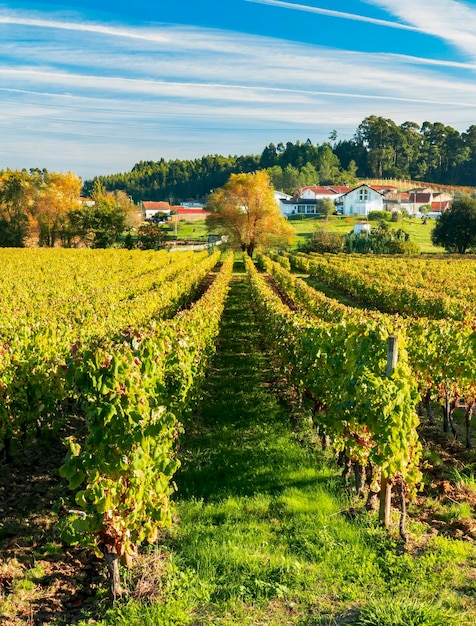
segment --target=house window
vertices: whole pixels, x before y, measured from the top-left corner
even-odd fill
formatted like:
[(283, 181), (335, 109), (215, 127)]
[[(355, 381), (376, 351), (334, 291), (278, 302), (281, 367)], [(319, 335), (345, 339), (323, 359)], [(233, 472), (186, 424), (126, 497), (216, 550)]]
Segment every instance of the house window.
[(359, 201), (362, 202), (367, 202), (369, 199), (369, 193), (368, 189), (364, 188), (363, 188), (359, 190)]

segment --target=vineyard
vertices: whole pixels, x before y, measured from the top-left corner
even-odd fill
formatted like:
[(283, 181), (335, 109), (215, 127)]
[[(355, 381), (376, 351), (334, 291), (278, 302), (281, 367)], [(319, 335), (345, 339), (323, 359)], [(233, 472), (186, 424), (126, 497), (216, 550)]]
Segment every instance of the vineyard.
[[(471, 624), (476, 618), (472, 581), (475, 575), (476, 501), (472, 419), (476, 412), (476, 261), (465, 258), (397, 258), (303, 254), (244, 256), (243, 264), (221, 253), (66, 250), (1, 250), (0, 385), (0, 466), (7, 478), (0, 482), (0, 508), (6, 521), (0, 531), (0, 615), (6, 623), (197, 624)], [(50, 610), (31, 574), (45, 543), (78, 562), (94, 584), (73, 611), (57, 600), (57, 616)], [(16, 489), (28, 494), (27, 474), (46, 461), (34, 455), (50, 447), (54, 497), (45, 522), (30, 513), (26, 526)], [(26, 580), (33, 588), (20, 600)], [(30, 540), (19, 539), (20, 525)]]

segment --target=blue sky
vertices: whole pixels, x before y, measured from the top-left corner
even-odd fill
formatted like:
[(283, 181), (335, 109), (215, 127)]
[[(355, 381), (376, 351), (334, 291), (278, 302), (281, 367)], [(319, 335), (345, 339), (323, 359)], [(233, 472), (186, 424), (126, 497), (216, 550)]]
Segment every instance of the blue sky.
[(74, 0), (68, 3), (0, 0), (0, 169), (41, 167), (54, 171), (72, 171), (87, 179), (95, 175), (129, 171), (138, 160), (191, 159), (207, 154), (258, 154), (268, 144), (309, 139), (314, 143), (323, 143), (335, 128), (340, 139), (350, 138), (363, 118), (375, 114), (400, 122), (440, 121), (461, 131), (476, 123), (476, 2), (449, 0), (305, 0), (301, 2), (274, 0), (116, 0)]

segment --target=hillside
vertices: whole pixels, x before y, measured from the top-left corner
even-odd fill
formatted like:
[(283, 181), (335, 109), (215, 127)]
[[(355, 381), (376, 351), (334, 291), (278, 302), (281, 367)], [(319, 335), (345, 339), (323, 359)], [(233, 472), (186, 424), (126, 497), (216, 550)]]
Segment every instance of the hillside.
[(311, 184), (352, 184), (358, 180), (373, 179), (390, 179), (413, 186), (427, 184), (448, 186), (454, 191), (461, 187), (471, 189), (476, 183), (476, 125), (471, 126), (464, 134), (439, 122), (424, 122), (421, 126), (415, 123), (406, 123), (398, 126), (391, 120), (371, 115), (362, 121), (351, 140), (313, 144), (311, 140), (272, 144), (265, 146), (260, 154), (236, 156), (208, 155), (192, 160), (176, 160), (140, 161), (128, 172), (99, 176), (84, 182), (84, 193), (89, 194), (97, 182), (107, 190), (123, 190), (137, 202), (144, 200), (172, 200), (176, 202), (207, 197), (211, 190), (223, 185), (232, 173), (250, 172), (266, 168), (276, 189), (292, 192), (301, 186)]

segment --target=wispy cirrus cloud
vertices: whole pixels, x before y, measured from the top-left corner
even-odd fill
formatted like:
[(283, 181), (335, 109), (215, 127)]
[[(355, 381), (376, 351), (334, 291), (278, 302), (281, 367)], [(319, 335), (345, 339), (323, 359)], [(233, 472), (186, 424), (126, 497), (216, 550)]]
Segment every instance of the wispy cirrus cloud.
[[(251, 153), (271, 142), (311, 138), (315, 141), (324, 141), (334, 127), (342, 135), (351, 136), (362, 119), (370, 114), (389, 116), (397, 122), (434, 119), (466, 129), (476, 97), (476, 86), (473, 80), (474, 64), (404, 55), (356, 52), (222, 30), (166, 24), (135, 26), (104, 24), (82, 19), (68, 19), (58, 14), (37, 15), (24, 12), (0, 11), (0, 167), (15, 166), (6, 157), (18, 154), (22, 143), (32, 166), (40, 165), (51, 168), (62, 140), (69, 168), (79, 167), (83, 176), (126, 169), (139, 159), (190, 158), (208, 153)], [(460, 74), (457, 78), (448, 71), (456, 68)]]
[(292, 10), (318, 14), (331, 17), (364, 22), (385, 27), (414, 31), (422, 31), (419, 27), (403, 23), (371, 17), (363, 15), (321, 8), (313, 6), (280, 0), (245, 0), (248, 2), (273, 6)]
[(14, 11), (12, 12), (4, 11), (0, 16), (0, 25), (13, 25), (31, 27), (43, 29), (53, 29), (96, 34), (134, 39), (156, 41), (161, 41), (171, 43), (170, 37), (164, 37), (156, 32), (147, 32), (147, 30), (140, 29), (114, 27), (98, 24), (91, 22), (76, 22), (58, 19), (47, 19), (36, 17), (26, 17)]
[[(162, 56), (149, 58), (147, 54), (129, 55), (127, 48), (107, 58), (101, 50), (91, 47), (80, 55), (69, 40), (69, 49), (58, 54), (62, 62), (69, 55), (68, 62), (78, 58), (76, 67), (69, 65), (67, 72), (60, 66), (47, 63), (48, 54), (41, 48), (28, 50), (29, 65), (16, 63), (14, 67), (0, 67), (2, 86), (12, 88), (20, 83), (42, 87), (46, 85), (60, 93), (70, 89), (79, 93), (114, 94), (168, 98), (234, 102), (259, 102), (263, 104), (281, 104), (305, 93), (357, 97), (395, 99), (410, 101), (445, 103), (455, 99), (466, 105), (476, 93), (476, 88), (463, 80), (458, 82), (422, 69), (408, 75), (407, 64), (420, 65), (421, 59), (387, 54), (380, 55), (319, 48), (281, 42), (278, 51), (274, 41), (256, 37), (239, 38), (229, 35), (227, 39), (227, 49), (233, 49), (233, 55), (224, 55), (217, 60), (209, 50), (214, 33), (206, 31), (196, 34), (195, 55), (184, 59), (180, 53), (162, 51)], [(217, 33), (217, 39), (222, 46), (226, 37)], [(199, 43), (201, 36), (206, 42), (206, 49), (201, 49)], [(345, 80), (341, 79), (345, 70)]]
[(403, 19), (417, 29), (444, 40), (452, 45), (474, 60), (476, 59), (476, 8), (467, 3), (454, 0), (400, 0), (396, 2), (392, 0), (363, 0), (367, 3), (384, 9), (389, 13)]

